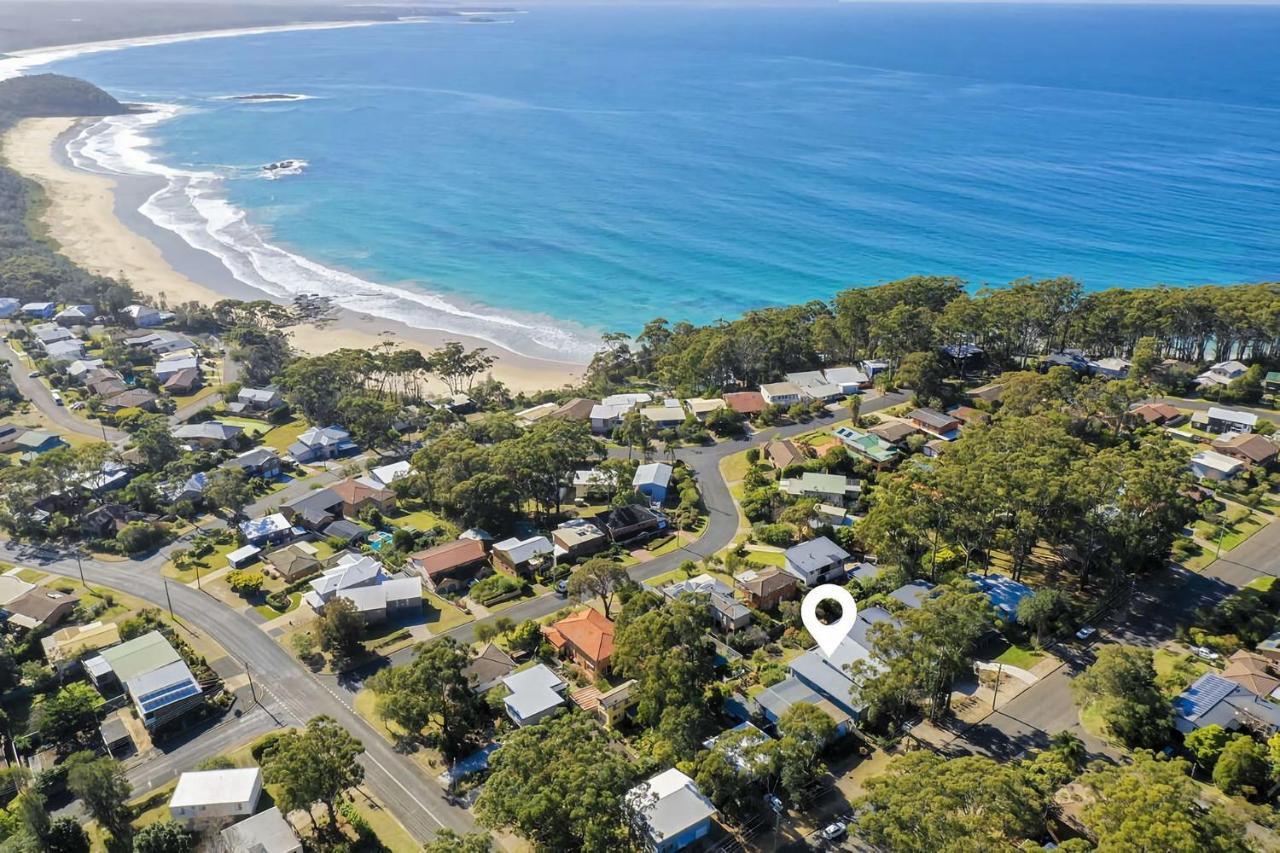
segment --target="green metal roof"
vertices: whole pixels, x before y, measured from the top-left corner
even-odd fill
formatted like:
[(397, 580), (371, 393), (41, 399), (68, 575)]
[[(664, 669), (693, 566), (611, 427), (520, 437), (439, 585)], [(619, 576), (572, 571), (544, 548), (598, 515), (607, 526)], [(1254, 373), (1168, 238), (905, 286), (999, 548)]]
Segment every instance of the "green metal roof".
[(143, 674), (148, 673), (179, 660), (180, 656), (161, 633), (153, 631), (142, 636), (101, 652), (101, 656), (105, 659), (118, 679), (123, 683)]

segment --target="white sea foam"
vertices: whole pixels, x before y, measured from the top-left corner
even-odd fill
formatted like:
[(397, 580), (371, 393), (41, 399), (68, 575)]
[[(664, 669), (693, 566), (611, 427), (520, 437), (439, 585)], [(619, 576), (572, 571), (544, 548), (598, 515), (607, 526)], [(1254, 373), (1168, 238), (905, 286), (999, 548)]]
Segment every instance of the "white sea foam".
[(586, 361), (597, 347), (587, 330), (572, 329), (552, 318), (504, 315), (486, 308), (460, 305), (437, 294), (375, 283), (323, 265), (271, 243), (263, 231), (250, 222), (245, 212), (228, 202), (223, 191), (225, 181), (260, 174), (260, 167), (223, 167), (201, 171), (172, 168), (152, 157), (148, 130), (180, 113), (183, 108), (166, 104), (150, 104), (146, 112), (106, 118), (87, 127), (68, 145), (68, 155), (75, 166), (96, 173), (154, 177), (166, 183), (138, 209), (153, 223), (180, 236), (185, 242), (218, 258), (237, 280), (282, 300), (302, 294), (320, 294), (349, 309), (427, 329), (438, 329), (479, 338), (522, 354), (571, 362)]
[(297, 93), (253, 93), (249, 94), (224, 95), (213, 98), (213, 100), (238, 102), (246, 104), (262, 104), (314, 100), (316, 96)]

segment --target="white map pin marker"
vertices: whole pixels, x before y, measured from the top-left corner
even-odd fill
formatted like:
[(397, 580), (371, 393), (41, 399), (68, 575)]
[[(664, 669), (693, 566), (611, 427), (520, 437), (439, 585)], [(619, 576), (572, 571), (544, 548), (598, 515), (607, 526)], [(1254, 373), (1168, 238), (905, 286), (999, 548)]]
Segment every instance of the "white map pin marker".
[[(802, 603), (801, 613), (803, 624), (813, 637), (824, 654), (829, 658), (851, 630), (857, 617), (857, 609), (852, 595), (845, 588), (832, 584), (823, 584), (810, 591), (805, 597)], [(824, 624), (817, 616), (817, 605), (824, 600), (832, 600), (840, 604), (841, 614), (840, 619), (831, 624)]]

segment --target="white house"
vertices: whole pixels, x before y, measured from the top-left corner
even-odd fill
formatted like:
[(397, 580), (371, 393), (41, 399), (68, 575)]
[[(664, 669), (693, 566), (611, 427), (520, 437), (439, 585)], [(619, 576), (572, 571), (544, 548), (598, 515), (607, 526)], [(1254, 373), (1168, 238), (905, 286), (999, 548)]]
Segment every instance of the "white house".
[(1229, 480), (1245, 469), (1245, 462), (1213, 451), (1201, 451), (1192, 456), (1190, 462), (1191, 470), (1196, 477), (1217, 481)]
[(157, 326), (162, 324), (173, 317), (172, 313), (160, 311), (150, 306), (136, 304), (128, 306), (123, 313), (130, 318), (137, 327), (146, 328)]
[(844, 394), (852, 394), (872, 384), (870, 378), (861, 370), (856, 367), (846, 366), (827, 369), (824, 374), (828, 383), (838, 386)]
[(222, 823), (234, 818), (253, 815), (262, 791), (262, 776), (260, 767), (182, 772), (169, 804), (170, 815), (174, 821), (183, 823), (200, 822)]
[(592, 431), (597, 434), (606, 434), (612, 431), (621, 421), (623, 417), (633, 407), (623, 404), (593, 404), (589, 417)]
[(537, 665), (502, 678), (502, 682), (511, 692), (503, 699), (508, 717), (518, 726), (533, 725), (555, 713), (565, 702), (564, 694), (568, 684), (552, 670), (544, 664)]
[(784, 569), (810, 587), (838, 578), (844, 578), (846, 562), (851, 558), (846, 551), (826, 537), (819, 537), (790, 547), (784, 553)]
[(650, 394), (642, 392), (636, 393), (624, 393), (611, 395), (606, 397), (601, 400), (601, 404), (607, 406), (621, 406), (629, 409), (652, 402), (653, 398)]
[(1196, 377), (1196, 382), (1201, 386), (1224, 386), (1243, 375), (1249, 367), (1238, 360), (1230, 360), (1214, 364), (1205, 372)]
[(887, 361), (878, 359), (869, 359), (861, 362), (859, 366), (864, 374), (873, 382), (878, 374), (889, 370), (889, 364)]
[(1253, 413), (1216, 407), (1210, 407), (1207, 413), (1205, 425), (1206, 431), (1219, 434), (1231, 432), (1238, 433), (1250, 433), (1255, 429), (1258, 418)]
[(421, 578), (416, 576), (392, 577), (386, 574), (381, 563), (371, 557), (352, 554), (347, 554), (334, 566), (310, 582), (311, 590), (303, 595), (303, 599), (315, 612), (321, 612), (328, 603), (337, 597), (350, 601), (365, 622), (379, 622), (395, 615), (421, 609), (422, 601)]
[(302, 853), (303, 847), (297, 834), (278, 809), (274, 806), (224, 829), (221, 833), (222, 850), (226, 853)]
[(716, 810), (711, 802), (698, 788), (691, 778), (676, 768), (670, 768), (641, 783), (627, 793), (626, 800), (637, 808), (649, 841), (649, 848), (657, 853), (670, 853), (686, 848), (708, 835)]
[(339, 427), (331, 425), (327, 427), (312, 427), (300, 434), (297, 440), (288, 447), (288, 454), (297, 462), (303, 464), (321, 460), (332, 459), (345, 453), (356, 449), (356, 445), (350, 440), (349, 432)]
[(802, 389), (794, 383), (789, 381), (761, 384), (760, 391), (761, 395), (768, 405), (789, 406), (799, 402), (803, 399)]

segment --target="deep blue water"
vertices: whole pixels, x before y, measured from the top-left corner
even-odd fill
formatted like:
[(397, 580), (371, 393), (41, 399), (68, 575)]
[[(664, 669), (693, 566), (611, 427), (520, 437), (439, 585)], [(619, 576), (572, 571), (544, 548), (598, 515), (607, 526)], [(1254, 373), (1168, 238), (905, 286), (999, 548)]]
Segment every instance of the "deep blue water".
[[(282, 258), (250, 260), (278, 289), (348, 291), (353, 307), (479, 334), (521, 349), (570, 352), (584, 334), (574, 326), (634, 331), (652, 315), (706, 322), (757, 306), (828, 297), (839, 288), (920, 273), (955, 273), (977, 285), (1028, 276), (1073, 275), (1093, 287), (1280, 279), (1280, 7), (852, 5), (774, 8), (540, 8), (501, 24), (428, 24), (269, 34), (135, 49), (62, 61), (55, 70), (87, 77), (125, 99), (178, 104), (189, 109), (144, 131), (166, 166), (222, 176), (217, 191), (248, 213), (244, 225), (300, 256), (370, 281), (445, 297), (470, 311), (396, 299), (313, 269), (301, 273)], [(252, 167), (286, 157), (308, 160), (304, 174), (267, 182)], [(246, 92), (303, 92), (314, 100), (257, 105), (215, 98)], [(216, 219), (207, 187), (190, 193)], [(166, 215), (182, 219), (175, 196)]]

